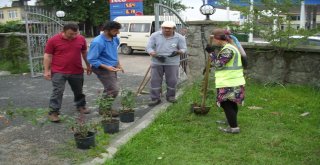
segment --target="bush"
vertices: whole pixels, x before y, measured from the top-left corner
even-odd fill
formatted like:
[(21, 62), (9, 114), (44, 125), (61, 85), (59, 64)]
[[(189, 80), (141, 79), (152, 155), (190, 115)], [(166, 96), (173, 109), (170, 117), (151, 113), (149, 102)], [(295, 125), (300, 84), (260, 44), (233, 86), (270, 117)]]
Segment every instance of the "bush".
[(1, 59), (1, 64), (0, 68), (7, 68), (9, 72), (10, 71), (13, 71), (17, 73), (25, 72), (26, 67), (28, 62), (27, 57), (27, 48), (25, 44), (20, 38), (13, 34), (12, 34), (8, 36), (8, 40), (7, 44), (5, 48), (0, 49)]
[(0, 33), (16, 32), (25, 32), (25, 29), (24, 24), (21, 24), (20, 21), (9, 21), (5, 24), (0, 24)]

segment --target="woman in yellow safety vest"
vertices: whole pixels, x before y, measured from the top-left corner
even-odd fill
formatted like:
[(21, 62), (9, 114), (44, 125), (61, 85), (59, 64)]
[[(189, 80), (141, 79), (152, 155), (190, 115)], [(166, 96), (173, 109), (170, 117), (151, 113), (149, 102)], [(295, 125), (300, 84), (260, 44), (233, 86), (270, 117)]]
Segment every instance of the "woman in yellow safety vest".
[[(237, 122), (238, 104), (243, 104), (245, 91), (244, 84), (245, 86), (245, 81), (243, 73), (243, 68), (241, 59), (241, 55), (237, 47), (233, 42), (231, 37), (231, 33), (227, 30), (221, 29), (214, 29), (210, 38), (210, 42), (211, 44), (206, 47), (207, 52), (211, 55), (212, 65), (215, 69), (215, 84), (217, 91), (217, 106), (222, 107), (225, 113), (229, 126), (225, 128), (219, 126), (219, 130), (228, 133), (239, 133), (240, 129)], [(219, 52), (215, 52), (213, 46), (217, 46), (222, 47)]]

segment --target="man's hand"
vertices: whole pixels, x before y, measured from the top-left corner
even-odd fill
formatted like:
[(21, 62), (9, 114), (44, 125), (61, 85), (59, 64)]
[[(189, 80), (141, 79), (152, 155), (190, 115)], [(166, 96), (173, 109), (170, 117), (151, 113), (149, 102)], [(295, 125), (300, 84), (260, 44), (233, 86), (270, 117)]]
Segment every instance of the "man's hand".
[(208, 43), (205, 49), (208, 53), (210, 53), (214, 52), (215, 48), (209, 44)]
[(45, 79), (47, 80), (51, 80), (51, 71), (44, 71), (44, 75), (43, 73)]
[(156, 52), (152, 51), (154, 52), (150, 52), (149, 55), (153, 57), (154, 57), (158, 56), (156, 54)]
[(109, 71), (114, 72), (118, 71), (120, 70), (112, 66), (106, 66), (105, 69)]
[(120, 72), (124, 73), (124, 70), (122, 66), (120, 65), (118, 65), (116, 69), (118, 70), (116, 71), (122, 71)]
[(86, 70), (87, 75), (91, 75), (92, 74), (92, 70), (91, 67), (84, 68), (85, 72)]

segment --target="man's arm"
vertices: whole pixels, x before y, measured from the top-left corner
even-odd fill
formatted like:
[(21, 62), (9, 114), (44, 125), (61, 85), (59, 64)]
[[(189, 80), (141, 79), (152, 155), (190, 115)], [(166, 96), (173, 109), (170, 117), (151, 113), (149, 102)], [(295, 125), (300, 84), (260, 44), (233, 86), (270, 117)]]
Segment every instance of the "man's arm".
[(187, 49), (186, 41), (184, 37), (179, 37), (178, 49), (179, 47), (178, 53), (181, 55), (185, 53)]
[(98, 59), (98, 56), (99, 58), (101, 51), (102, 53), (102, 49), (100, 45), (99, 44), (99, 43), (92, 42), (90, 46), (89, 53), (88, 51), (87, 58), (88, 62), (92, 65), (92, 67), (96, 68), (105, 69), (111, 71), (118, 71), (115, 67), (111, 66), (107, 66), (107, 65), (101, 63)]
[(86, 69), (87, 75), (90, 75), (92, 72), (91, 67), (87, 59), (87, 50), (83, 50), (81, 53), (83, 59), (86, 65)]
[(154, 50), (155, 48), (155, 35), (151, 35), (151, 37), (149, 39), (146, 49), (147, 52), (150, 56), (155, 57), (156, 55), (156, 51)]
[(45, 53), (44, 56), (43, 64), (44, 66), (44, 78), (47, 80), (51, 80), (51, 66), (52, 58), (52, 54)]

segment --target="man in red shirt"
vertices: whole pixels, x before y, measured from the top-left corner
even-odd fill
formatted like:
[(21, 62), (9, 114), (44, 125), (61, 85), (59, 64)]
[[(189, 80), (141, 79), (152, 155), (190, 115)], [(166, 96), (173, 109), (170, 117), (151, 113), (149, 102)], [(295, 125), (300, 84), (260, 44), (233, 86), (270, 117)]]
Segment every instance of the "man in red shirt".
[(49, 105), (50, 110), (48, 119), (53, 122), (57, 122), (60, 121), (59, 114), (59, 109), (60, 111), (66, 80), (69, 84), (74, 94), (74, 101), (78, 111), (81, 113), (90, 113), (90, 111), (85, 107), (86, 103), (85, 96), (83, 93), (83, 80), (84, 82), (83, 74), (84, 70), (82, 64), (81, 55), (87, 66), (86, 70), (88, 75), (92, 73), (90, 65), (87, 60), (87, 46), (86, 41), (84, 37), (78, 34), (79, 25), (73, 24), (67, 24), (63, 26), (63, 31), (49, 39), (46, 45), (43, 64), (44, 64), (44, 79), (52, 81), (53, 89)]

